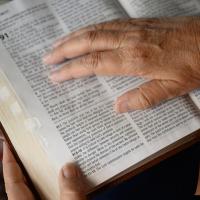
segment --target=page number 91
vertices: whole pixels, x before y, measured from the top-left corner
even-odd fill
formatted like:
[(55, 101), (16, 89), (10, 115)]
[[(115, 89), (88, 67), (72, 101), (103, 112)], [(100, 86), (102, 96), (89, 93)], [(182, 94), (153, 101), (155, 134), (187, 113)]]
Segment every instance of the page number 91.
[(8, 38), (9, 38), (8, 34), (6, 33), (2, 33), (4, 34), (0, 34), (0, 40), (3, 41)]

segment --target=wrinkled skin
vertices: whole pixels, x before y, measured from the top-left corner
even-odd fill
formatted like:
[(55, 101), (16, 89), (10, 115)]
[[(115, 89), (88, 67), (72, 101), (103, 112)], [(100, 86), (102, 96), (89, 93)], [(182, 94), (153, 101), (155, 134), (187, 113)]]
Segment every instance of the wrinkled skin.
[[(170, 99), (187, 93), (200, 86), (200, 17), (178, 17), (174, 18), (148, 19), (135, 19), (117, 20), (87, 27), (77, 31), (57, 41), (54, 45), (54, 50), (44, 57), (45, 64), (54, 64), (61, 63), (67, 59), (73, 59), (62, 67), (63, 68), (53, 73), (50, 77), (54, 82), (60, 82), (71, 79), (94, 75), (112, 75), (116, 76), (120, 75), (137, 76), (152, 80), (144, 84), (139, 87), (124, 94), (117, 99), (115, 106), (116, 112), (126, 112), (138, 109), (144, 109), (157, 104), (164, 100)], [(80, 58), (72, 60), (77, 57)]]
[[(54, 72), (50, 78), (56, 82), (60, 82), (74, 78), (95, 75), (123, 75), (144, 77), (152, 80), (144, 84), (138, 88), (128, 92), (118, 98), (115, 109), (119, 112), (125, 112), (136, 109), (143, 109), (155, 105), (164, 100), (185, 94), (194, 89), (200, 87), (200, 17), (183, 17), (181, 18), (145, 19), (138, 19), (118, 20), (88, 27), (77, 31), (61, 39), (54, 44), (54, 50), (44, 58), (44, 62), (48, 64), (53, 64), (62, 62), (69, 59), (81, 56), (79, 59), (73, 60), (58, 71)], [(10, 200), (29, 200), (34, 199), (33, 195), (27, 186), (26, 181), (8, 146), (4, 141), (3, 156), (3, 168), (7, 194)], [(61, 200), (85, 200), (86, 198), (84, 194), (86, 185), (80, 172), (73, 164), (68, 164), (62, 168), (59, 177)]]

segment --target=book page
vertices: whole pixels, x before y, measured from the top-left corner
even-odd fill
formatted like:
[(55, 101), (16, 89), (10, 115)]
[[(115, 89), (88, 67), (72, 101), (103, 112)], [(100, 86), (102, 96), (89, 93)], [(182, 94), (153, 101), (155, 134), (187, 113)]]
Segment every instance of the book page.
[(122, 5), (129, 15), (129, 16), (134, 18), (143, 17), (160, 17), (179, 16), (198, 15), (200, 12), (200, 2), (196, 0), (189, 0), (191, 1), (185, 0), (167, 0), (169, 1), (163, 0), (119, 0), (119, 1)]
[(119, 1), (111, 0), (75, 0), (77, 1), (71, 0), (66, 0), (68, 1), (62, 0), (45, 0), (50, 3), (49, 4), (52, 9), (53, 12), (59, 21), (65, 31), (65, 33), (70, 32), (71, 32), (85, 26), (105, 21), (109, 21), (113, 19), (127, 17), (127, 13), (125, 11), (118, 2)]
[[(96, 104), (89, 105), (83, 113), (77, 113), (68, 122), (61, 126), (62, 130), (66, 129), (65, 138), (69, 143), (73, 152), (75, 150), (76, 159), (85, 173), (97, 184), (111, 177), (142, 159), (181, 138), (199, 127), (199, 116), (194, 106), (188, 97), (179, 98), (161, 105), (155, 108), (140, 112), (136, 112), (131, 114), (125, 114), (120, 116), (114, 113), (112, 106), (115, 98), (124, 92), (137, 87), (137, 86), (146, 81), (135, 77), (97, 77), (97, 79), (107, 91), (106, 96), (100, 101), (96, 101)], [(87, 13), (88, 5), (81, 1), (69, 5), (71, 6), (70, 16), (65, 13), (69, 10), (69, 6), (67, 2), (63, 0), (57, 1), (51, 0), (51, 7), (66, 31), (77, 29), (77, 25), (71, 22), (72, 12), (75, 20), (76, 19), (82, 27), (80, 15), (75, 12), (76, 8), (80, 3), (83, 11)], [(84, 132), (84, 138), (77, 139), (77, 144), (71, 141), (70, 136), (78, 126), (78, 135)], [(86, 24), (97, 22), (96, 17), (99, 9), (92, 9), (93, 17), (93, 22), (89, 18)], [(105, 1), (104, 5), (108, 5), (113, 8), (113, 1)], [(120, 18), (125, 17), (117, 14), (116, 18)], [(87, 1), (90, 6), (92, 1)], [(79, 142), (79, 150), (76, 149)], [(154, 122), (150, 126), (150, 121)], [(103, 21), (108, 19), (101, 18)], [(91, 134), (89, 138), (87, 133)], [(116, 163), (124, 163), (120, 165)], [(180, 110), (183, 112), (176, 112)], [(79, 124), (85, 124), (82, 126)]]
[(67, 161), (76, 161), (90, 181), (92, 187), (96, 186), (151, 155), (161, 149), (200, 128), (200, 117), (198, 112), (193, 104), (188, 97), (182, 97), (163, 103), (156, 107), (143, 111), (137, 111), (127, 114), (117, 114), (113, 109), (113, 103), (116, 97), (129, 89), (133, 89), (145, 81), (134, 77), (93, 77), (75, 80), (71, 80), (61, 84), (54, 84), (49, 81), (48, 76), (51, 69), (42, 63), (42, 57), (50, 48), (50, 46), (55, 39), (71, 31), (87, 24), (124, 17), (125, 15), (121, 8), (113, 1), (99, 0), (95, 0), (76, 1), (76, 5), (73, 1), (58, 0), (60, 1), (26, 1), (15, 0), (7, 6), (0, 7), (0, 13), (2, 13), (0, 20), (0, 34), (4, 36), (0, 45), (0, 55), (1, 63), (0, 68), (9, 80), (16, 93), (19, 97), (30, 116), (38, 120), (41, 126), (36, 129), (38, 135), (44, 143), (44, 147), (51, 158), (52, 162), (56, 164), (57, 170)]
[(200, 108), (200, 90), (198, 89), (195, 90), (191, 92), (190, 93), (189, 95), (199, 110)]
[[(42, 126), (39, 134), (37, 135), (43, 143), (44, 147), (49, 146), (48, 152), (52, 157), (57, 159), (57, 163), (51, 162), (54, 164), (60, 163), (55, 167), (60, 168), (61, 163), (73, 161), (73, 157), (62, 139), (58, 135), (58, 131), (55, 125), (52, 121), (43, 105), (47, 102), (45, 98), (52, 98), (51, 96), (46, 97), (47, 93), (45, 92), (51, 89), (48, 85), (47, 70), (42, 64), (41, 57), (53, 41), (63, 33), (63, 31), (58, 22), (49, 9), (47, 3), (40, 1), (20, 1), (16, 0), (0, 6), (0, 36), (6, 36), (2, 38), (0, 44), (0, 57), (1, 61), (0, 68), (0, 72), (3, 72), (7, 77), (23, 104), (29, 114), (27, 121), (20, 122), (22, 127), (29, 129), (34, 129), (34, 119), (39, 119), (39, 122)], [(59, 153), (57, 150), (57, 143), (59, 143)], [(42, 91), (44, 92), (42, 97), (39, 96)], [(65, 152), (65, 155), (60, 154), (60, 151)], [(48, 127), (43, 125), (48, 124)], [(31, 120), (33, 117), (33, 123)]]

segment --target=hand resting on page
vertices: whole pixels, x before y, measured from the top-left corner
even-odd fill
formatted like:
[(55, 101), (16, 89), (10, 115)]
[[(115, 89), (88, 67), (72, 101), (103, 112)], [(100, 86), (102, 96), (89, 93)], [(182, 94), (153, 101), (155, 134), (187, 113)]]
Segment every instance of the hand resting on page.
[(112, 75), (116, 76), (121, 75), (142, 77), (151, 80), (151, 81), (118, 97), (115, 103), (115, 108), (117, 112), (126, 112), (137, 109), (144, 109), (157, 104), (164, 100), (170, 99), (187, 93), (200, 86), (200, 17), (173, 17), (175, 18), (145, 19), (137, 19), (117, 20), (87, 27), (77, 31), (57, 41), (54, 45), (54, 50), (44, 57), (45, 64), (55, 64), (60, 63), (68, 59), (80, 57), (67, 63), (60, 69), (53, 73), (50, 77), (54, 82), (60, 82), (71, 79), (94, 75)]
[[(56, 42), (54, 50), (47, 55), (44, 59), (45, 63), (50, 64), (56, 64), (72, 58), (79, 57), (79, 58), (68, 63), (62, 68), (52, 74), (51, 77), (52, 81), (60, 82), (74, 78), (95, 75), (119, 75), (138, 76), (152, 80), (142, 85), (138, 88), (128, 92), (117, 99), (116, 108), (117, 112), (125, 112), (137, 109), (143, 109), (155, 105), (164, 100), (185, 94), (194, 89), (200, 87), (200, 17), (178, 17), (176, 18), (148, 19), (137, 19), (117, 20), (87, 27), (77, 31), (63, 38)], [(32, 192), (29, 189), (23, 174), (6, 143), (4, 141), (3, 156), (3, 170), (6, 190), (9, 200), (34, 199)], [(85, 184), (82, 175), (74, 165), (70, 164), (63, 167), (59, 175), (60, 195), (61, 200), (85, 200)]]

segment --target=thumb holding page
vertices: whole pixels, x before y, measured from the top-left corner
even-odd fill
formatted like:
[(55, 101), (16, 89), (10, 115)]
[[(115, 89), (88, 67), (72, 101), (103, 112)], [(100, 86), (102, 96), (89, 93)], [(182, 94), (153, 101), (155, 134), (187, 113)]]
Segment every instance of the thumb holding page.
[(77, 167), (73, 164), (68, 164), (64, 166), (60, 172), (59, 177), (60, 195), (60, 200), (86, 200), (85, 192), (85, 187), (83, 177), (81, 173)]

